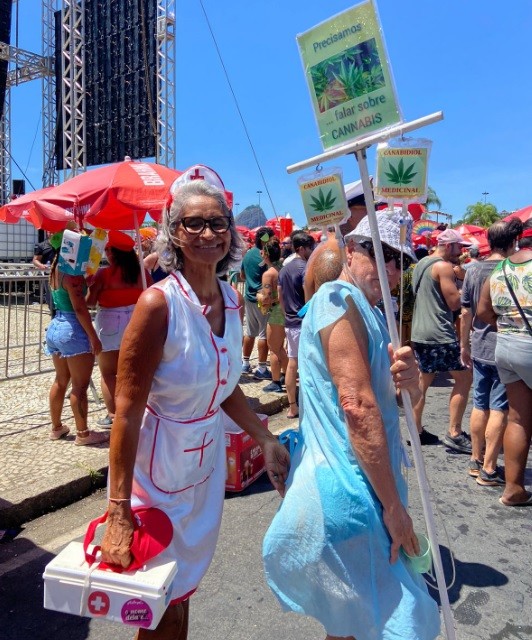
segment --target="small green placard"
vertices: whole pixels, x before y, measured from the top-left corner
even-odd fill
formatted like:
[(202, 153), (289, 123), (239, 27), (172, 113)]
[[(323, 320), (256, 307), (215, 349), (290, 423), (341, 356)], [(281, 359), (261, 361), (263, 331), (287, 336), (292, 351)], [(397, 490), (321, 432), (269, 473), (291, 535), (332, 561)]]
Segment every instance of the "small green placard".
[(427, 191), (428, 153), (428, 148), (404, 147), (400, 148), (394, 147), (377, 148), (377, 184), (374, 190), (376, 196), (386, 199), (420, 199), (424, 197)]
[(334, 225), (339, 223), (346, 217), (348, 209), (342, 180), (340, 174), (328, 174), (330, 175), (317, 176), (309, 180), (299, 180), (299, 186), (303, 204), (309, 227)]
[(377, 12), (372, 0), (368, 0), (326, 21), (297, 37), (299, 47), (321, 139), (324, 150), (335, 147), (379, 131), (402, 121)]

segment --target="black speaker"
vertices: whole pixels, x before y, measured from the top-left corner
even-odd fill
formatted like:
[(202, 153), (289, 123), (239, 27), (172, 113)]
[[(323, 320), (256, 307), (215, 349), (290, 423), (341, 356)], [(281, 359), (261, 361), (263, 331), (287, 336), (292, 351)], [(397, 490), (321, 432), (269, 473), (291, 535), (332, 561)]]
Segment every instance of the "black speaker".
[[(157, 43), (156, 39), (157, 21), (157, 0), (115, 0), (109, 3), (98, 0), (84, 0), (85, 100), (85, 116), (86, 128), (83, 133), (86, 151), (86, 164), (90, 166), (122, 161), (126, 155), (136, 159), (156, 156), (157, 130)], [(62, 151), (61, 37), (60, 12), (56, 12), (55, 63), (57, 117), (56, 142), (57, 169), (66, 169)]]
[(25, 180), (21, 179), (13, 179), (12, 184), (12, 195), (16, 197), (17, 197), (21, 196), (25, 194)]

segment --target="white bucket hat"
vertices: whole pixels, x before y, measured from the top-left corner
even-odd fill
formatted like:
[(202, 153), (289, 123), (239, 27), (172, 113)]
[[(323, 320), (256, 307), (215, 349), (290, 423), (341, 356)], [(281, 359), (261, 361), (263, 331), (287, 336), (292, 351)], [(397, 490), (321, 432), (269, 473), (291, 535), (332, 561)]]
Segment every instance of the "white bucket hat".
[[(403, 214), (402, 208), (394, 207), (392, 210), (388, 209), (376, 211), (376, 215), (380, 236), (381, 242), (385, 244), (399, 252), (402, 250), (404, 254), (408, 255), (414, 262), (418, 262), (413, 248), (412, 239), (413, 218), (409, 213)], [(367, 240), (372, 240), (368, 216), (365, 216), (359, 223), (354, 230), (344, 236), (344, 241), (353, 240), (356, 242)], [(401, 244), (401, 226), (406, 225), (405, 242)]]

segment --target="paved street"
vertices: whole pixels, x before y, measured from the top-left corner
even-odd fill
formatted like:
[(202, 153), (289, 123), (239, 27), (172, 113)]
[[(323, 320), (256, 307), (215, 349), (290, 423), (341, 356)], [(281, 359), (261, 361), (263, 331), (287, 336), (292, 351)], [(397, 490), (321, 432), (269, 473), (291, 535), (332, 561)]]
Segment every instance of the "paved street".
[[(501, 489), (480, 487), (466, 474), (468, 457), (450, 453), (441, 445), (423, 448), (423, 453), (433, 494), (447, 579), (451, 581), (450, 548), (455, 555), (456, 577), (449, 593), (460, 640), (523, 640), (532, 638), (532, 556), (530, 549), (532, 509), (507, 509), (497, 502)], [(283, 614), (264, 582), (260, 557), (260, 548), (264, 533), (280, 501), (264, 476), (242, 494), (227, 494), (221, 536), (214, 562), (196, 595), (192, 597), (190, 640), (264, 640), (271, 638), (291, 640), (322, 639), (324, 634), (315, 621), (291, 614)], [(81, 537), (87, 522), (105, 509), (105, 497), (99, 492), (70, 506), (26, 524), (14, 539), (5, 538), (0, 545), (0, 627), (2, 640), (56, 639), (61, 640), (125, 640), (133, 636), (132, 630), (113, 624), (42, 610), (42, 570), (53, 555), (72, 539)], [(427, 427), (443, 437), (447, 413), (448, 381), (438, 378), (437, 386), (430, 389), (426, 414)], [(414, 473), (411, 469), (408, 478), (411, 494), (411, 512), (418, 528), (424, 527)], [(271, 417), (271, 425), (277, 433), (292, 425), (279, 414)], [(58, 458), (74, 449), (65, 443)]]

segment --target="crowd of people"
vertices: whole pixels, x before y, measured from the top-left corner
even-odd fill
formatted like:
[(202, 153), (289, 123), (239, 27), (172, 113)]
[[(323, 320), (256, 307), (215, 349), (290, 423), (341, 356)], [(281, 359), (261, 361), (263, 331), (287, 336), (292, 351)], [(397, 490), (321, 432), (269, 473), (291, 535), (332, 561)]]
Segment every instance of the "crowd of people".
[[(268, 477), (284, 500), (265, 537), (263, 551), (266, 579), (284, 609), (312, 616), (323, 624), (327, 640), (375, 640), (386, 637), (434, 640), (440, 631), (439, 609), (407, 558), (421, 549), (407, 510), (407, 489), (401, 470), (404, 454), (399, 425), (398, 391), (409, 392), (422, 446), (441, 443), (423, 422), (425, 400), (436, 374), (453, 377), (444, 446), (470, 456), (468, 472), (481, 486), (502, 487), (501, 504), (514, 507), (532, 505), (532, 493), (525, 488), (525, 471), (532, 430), (532, 223), (498, 221), (487, 231), (491, 254), (481, 261), (457, 230), (442, 230), (432, 252), (411, 245), (412, 219), (398, 210), (376, 212), (389, 289), (399, 293), (398, 319), (404, 344), (393, 353), (380, 302), (382, 295), (369, 220), (357, 209), (357, 220), (343, 229), (345, 247), (330, 233), (319, 245), (307, 231), (294, 230), (288, 238), (278, 238), (270, 226), (257, 229), (253, 248), (244, 251), (223, 191), (200, 179), (176, 187), (157, 233), (144, 233), (142, 257), (138, 258), (129, 235), (110, 232), (106, 249), (109, 264), (87, 284), (83, 277), (63, 275), (53, 263), (49, 284), (57, 312), (47, 331), (47, 346), (57, 373), (50, 397), (53, 440), (69, 433), (60, 416), (69, 380), (72, 384), (70, 399), (76, 424), (76, 444), (99, 444), (109, 436), (87, 427), (87, 388), (96, 355), (100, 367), (110, 438), (107, 528), (101, 545), (103, 561), (126, 568), (132, 563), (131, 544), (143, 510), (160, 509), (172, 525), (172, 540), (162, 554), (179, 564), (166, 611), (156, 630), (138, 629), (137, 639), (187, 639), (189, 601), (212, 561), (220, 526), (226, 474), (223, 412), (245, 430), (263, 449)], [(285, 417), (299, 421), (299, 440), (291, 461), (285, 447), (259, 422), (238, 383), (246, 375), (265, 382), (265, 392), (286, 392), (289, 406)], [(472, 385), (473, 401), (469, 436), (462, 424)], [(149, 287), (142, 292), (141, 260)], [(91, 321), (89, 306), (97, 306), (96, 324)], [(250, 365), (256, 341), (258, 367)], [(505, 470), (498, 464), (503, 446)]]

